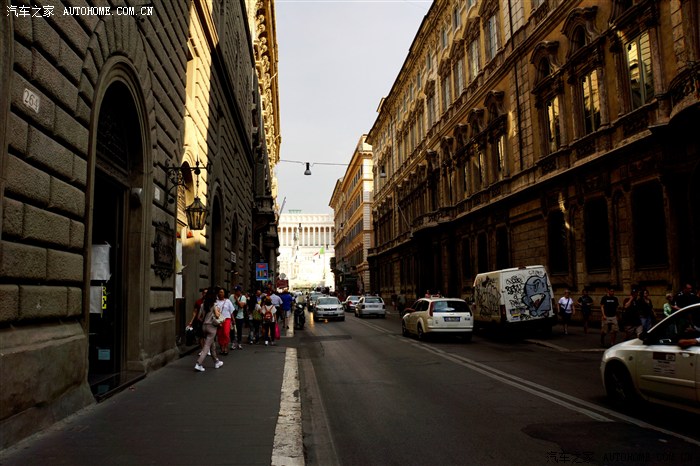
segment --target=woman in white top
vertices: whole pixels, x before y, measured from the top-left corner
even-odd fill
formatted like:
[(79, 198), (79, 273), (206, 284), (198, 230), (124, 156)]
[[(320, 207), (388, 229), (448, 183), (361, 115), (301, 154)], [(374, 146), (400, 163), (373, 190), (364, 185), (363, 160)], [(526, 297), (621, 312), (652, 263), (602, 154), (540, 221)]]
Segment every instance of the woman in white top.
[(219, 308), (224, 319), (223, 323), (217, 328), (217, 338), (220, 349), (220, 354), (227, 355), (230, 341), (230, 333), (233, 309), (232, 303), (227, 298), (227, 293), (225, 289), (219, 288), (217, 291), (217, 297), (216, 304)]
[(568, 324), (571, 319), (573, 315), (574, 309), (573, 301), (570, 295), (570, 291), (566, 289), (564, 296), (558, 300), (560, 314), (563, 321), (564, 333), (568, 335)]

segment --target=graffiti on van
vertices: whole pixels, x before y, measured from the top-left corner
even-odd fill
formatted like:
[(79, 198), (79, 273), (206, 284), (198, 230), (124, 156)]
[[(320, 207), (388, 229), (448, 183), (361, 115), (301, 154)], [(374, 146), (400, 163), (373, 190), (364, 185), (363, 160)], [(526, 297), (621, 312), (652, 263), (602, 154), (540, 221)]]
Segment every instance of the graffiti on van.
[(481, 317), (489, 319), (493, 315), (497, 315), (500, 308), (500, 300), (501, 296), (496, 283), (493, 279), (487, 276), (482, 280), (475, 283), (475, 304), (477, 305), (479, 314)]
[(551, 295), (546, 274), (543, 270), (529, 270), (525, 273), (517, 273), (506, 278), (504, 289), (506, 294), (507, 308), (510, 309), (512, 314), (519, 314), (520, 320), (528, 320), (534, 318), (546, 317), (551, 309)]

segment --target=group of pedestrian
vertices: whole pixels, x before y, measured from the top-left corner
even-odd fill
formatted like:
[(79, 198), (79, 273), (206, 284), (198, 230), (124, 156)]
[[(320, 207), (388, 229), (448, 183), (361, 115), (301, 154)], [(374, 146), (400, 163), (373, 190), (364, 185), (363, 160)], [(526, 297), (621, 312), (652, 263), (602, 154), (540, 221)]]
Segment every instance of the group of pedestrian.
[[(646, 288), (632, 287), (629, 295), (623, 301), (621, 306), (613, 287), (609, 287), (600, 302), (601, 320), (601, 346), (605, 346), (606, 335), (610, 335), (610, 345), (615, 345), (618, 332), (622, 329), (625, 340), (639, 337), (644, 332), (648, 331), (656, 322), (656, 313), (649, 292)], [(584, 288), (580, 297), (574, 302), (569, 290), (565, 291), (563, 297), (559, 299), (558, 306), (565, 334), (568, 334), (568, 326), (577, 309), (581, 310), (584, 333), (588, 333), (590, 319), (595, 301), (589, 294), (589, 290)], [(700, 289), (695, 292), (691, 284), (686, 284), (682, 290), (675, 296), (670, 293), (666, 295), (666, 302), (663, 306), (663, 317), (669, 316), (674, 312), (689, 305), (700, 302)]]
[(206, 371), (202, 364), (207, 356), (211, 356), (217, 369), (224, 365), (218, 355), (228, 355), (230, 350), (243, 350), (244, 327), (249, 327), (248, 344), (256, 344), (263, 340), (265, 345), (275, 346), (275, 340), (280, 338), (279, 324), (287, 328), (294, 299), (286, 288), (279, 296), (271, 286), (265, 290), (258, 290), (245, 294), (241, 286), (235, 286), (232, 294), (228, 295), (227, 290), (221, 287), (212, 286), (200, 290), (201, 296), (195, 303), (187, 331), (192, 331), (201, 348), (194, 370)]
[[(644, 332), (648, 331), (656, 322), (656, 313), (647, 289), (632, 287), (630, 294), (623, 302), (621, 307), (612, 287), (608, 287), (607, 295), (601, 299), (601, 308), (603, 323), (601, 330), (601, 346), (605, 345), (605, 335), (610, 334), (610, 346), (615, 345), (616, 336), (621, 324), (625, 340), (637, 338)], [(666, 295), (666, 302), (663, 306), (663, 317), (669, 316), (674, 312), (694, 303), (700, 303), (700, 291), (694, 294), (692, 285), (686, 284), (683, 289), (675, 296), (670, 293)]]

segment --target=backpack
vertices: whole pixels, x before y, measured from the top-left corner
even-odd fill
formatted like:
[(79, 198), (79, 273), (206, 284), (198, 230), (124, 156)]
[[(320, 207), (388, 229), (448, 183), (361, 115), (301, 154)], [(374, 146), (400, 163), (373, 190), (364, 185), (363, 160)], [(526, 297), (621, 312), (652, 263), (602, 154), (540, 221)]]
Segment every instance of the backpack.
[(265, 322), (272, 322), (273, 320), (273, 315), (270, 309), (270, 307), (266, 306), (264, 306), (265, 310), (264, 316), (263, 318)]

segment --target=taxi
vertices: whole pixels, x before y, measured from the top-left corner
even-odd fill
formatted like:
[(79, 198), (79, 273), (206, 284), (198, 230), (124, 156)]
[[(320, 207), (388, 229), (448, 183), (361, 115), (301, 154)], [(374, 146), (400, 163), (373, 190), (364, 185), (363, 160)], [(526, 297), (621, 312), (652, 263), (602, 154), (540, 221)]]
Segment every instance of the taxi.
[(691, 411), (700, 415), (700, 304), (694, 304), (678, 311), (663, 320), (638, 338), (615, 345), (604, 352), (600, 368), (603, 384), (607, 394), (617, 405), (633, 405), (642, 400)]

